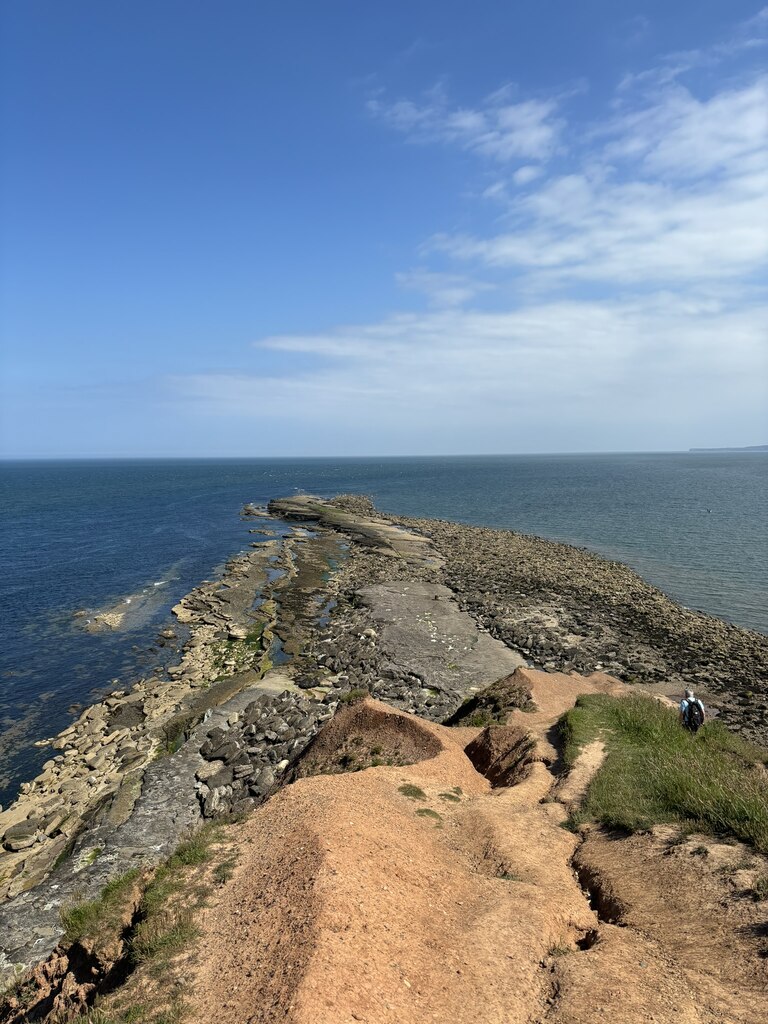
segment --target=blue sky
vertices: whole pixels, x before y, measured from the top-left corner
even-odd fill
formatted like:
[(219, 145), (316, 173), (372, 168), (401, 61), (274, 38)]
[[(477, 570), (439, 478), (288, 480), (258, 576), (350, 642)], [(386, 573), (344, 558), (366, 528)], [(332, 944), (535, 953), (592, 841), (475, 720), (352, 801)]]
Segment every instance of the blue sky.
[(765, 280), (768, 249), (768, 8), (738, 0), (619, 3), (614, 0), (496, 2), (315, 0), (110, 2), (11, 0), (2, 11), (2, 409), (0, 454), (10, 457), (324, 455), (649, 450), (768, 442), (768, 366)]

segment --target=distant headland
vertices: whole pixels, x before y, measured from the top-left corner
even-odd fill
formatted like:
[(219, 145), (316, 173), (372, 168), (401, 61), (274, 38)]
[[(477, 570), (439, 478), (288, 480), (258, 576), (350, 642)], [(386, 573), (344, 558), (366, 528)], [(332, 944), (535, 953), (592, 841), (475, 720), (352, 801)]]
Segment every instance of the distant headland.
[(692, 448), (688, 450), (692, 453), (711, 452), (764, 452), (768, 451), (768, 444), (750, 446), (738, 447), (704, 448)]

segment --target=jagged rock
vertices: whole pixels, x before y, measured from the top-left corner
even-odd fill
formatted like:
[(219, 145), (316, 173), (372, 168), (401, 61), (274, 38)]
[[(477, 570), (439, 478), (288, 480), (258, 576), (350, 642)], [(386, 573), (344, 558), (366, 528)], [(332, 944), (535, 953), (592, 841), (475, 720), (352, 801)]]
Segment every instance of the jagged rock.
[(214, 776), (225, 767), (223, 761), (215, 760), (204, 763), (196, 772), (196, 778), (202, 782), (206, 782)]
[(211, 790), (219, 789), (231, 786), (234, 780), (234, 772), (232, 768), (224, 766), (214, 775), (210, 777), (206, 780), (208, 785)]
[(231, 757), (235, 757), (239, 753), (240, 748), (235, 740), (231, 739), (228, 739), (215, 745), (210, 741), (206, 742), (201, 749), (200, 754), (208, 760), (216, 759), (226, 761)]

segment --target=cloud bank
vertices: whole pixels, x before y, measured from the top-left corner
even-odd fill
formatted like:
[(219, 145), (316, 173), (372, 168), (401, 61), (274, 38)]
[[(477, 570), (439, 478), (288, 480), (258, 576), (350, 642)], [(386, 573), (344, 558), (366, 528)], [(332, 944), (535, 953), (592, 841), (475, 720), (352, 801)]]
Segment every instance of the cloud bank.
[(399, 285), (426, 295), (425, 309), (321, 333), (258, 339), (256, 350), (281, 354), (292, 370), (272, 376), (207, 374), (177, 379), (179, 391), (214, 415), (248, 418), (282, 413), (320, 429), (316, 438), (341, 450), (338, 438), (349, 438), (348, 452), (409, 450), (434, 451), (491, 451), (609, 449), (765, 442), (768, 370), (766, 347), (768, 309), (763, 282), (768, 258), (768, 76), (737, 57), (762, 51), (768, 21), (765, 9), (716, 48), (663, 57), (656, 67), (624, 76), (600, 116), (587, 123), (568, 117), (573, 90), (548, 97), (526, 96), (507, 85), (474, 106), (451, 103), (442, 85), (417, 99), (369, 99), (368, 114), (411, 144), (448, 146), (474, 157), (477, 231), (458, 234), (448, 231), (424, 240), (417, 265), (398, 274)]

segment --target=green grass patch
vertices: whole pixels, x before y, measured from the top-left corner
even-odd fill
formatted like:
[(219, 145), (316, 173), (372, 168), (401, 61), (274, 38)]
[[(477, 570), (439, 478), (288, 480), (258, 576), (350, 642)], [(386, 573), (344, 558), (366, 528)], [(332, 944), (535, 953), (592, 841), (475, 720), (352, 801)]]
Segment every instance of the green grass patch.
[(137, 868), (117, 877), (106, 884), (97, 899), (84, 901), (62, 908), (60, 915), (66, 939), (71, 942), (81, 941), (84, 937), (91, 937), (116, 926), (126, 906), (135, 882), (140, 873)]
[(437, 812), (430, 808), (426, 807), (424, 808), (419, 808), (415, 813), (419, 816), (428, 817), (442, 823), (442, 816)]
[(179, 912), (168, 910), (151, 914), (136, 927), (131, 944), (131, 957), (135, 964), (142, 964), (162, 958), (166, 960), (185, 948), (198, 934), (193, 922), (192, 911)]
[(217, 840), (220, 830), (210, 824), (202, 828), (189, 839), (181, 843), (176, 849), (167, 862), (167, 867), (172, 870), (178, 867), (184, 867), (206, 863), (211, 857), (211, 845)]
[[(210, 888), (209, 884), (199, 885), (200, 871), (216, 857), (215, 847), (222, 839), (223, 829), (221, 823), (210, 823), (180, 844), (164, 864), (160, 865), (144, 891), (139, 908), (140, 918), (130, 939), (128, 951), (134, 966), (148, 965), (155, 977), (162, 978), (168, 973), (170, 963), (174, 956), (184, 950), (199, 934), (195, 924), (195, 914), (203, 905)], [(213, 865), (211, 876), (214, 883), (223, 884), (231, 875), (235, 861), (231, 857)]]
[(161, 865), (157, 870), (154, 877), (145, 890), (142, 899), (142, 912), (146, 915), (159, 911), (173, 895), (181, 890), (182, 882), (178, 874), (172, 871), (165, 865)]
[(108, 1009), (99, 1007), (91, 1009), (82, 1017), (76, 1018), (86, 1024), (180, 1024), (186, 1016), (186, 1008), (182, 1000), (176, 996), (166, 1009), (153, 1009), (145, 1004), (139, 1004), (126, 1008), (120, 1009), (112, 1007)]
[(471, 714), (461, 723), (470, 727), (484, 728), (489, 725), (494, 724), (495, 720), (491, 712), (487, 711), (478, 711)]
[(676, 823), (687, 829), (734, 836), (768, 853), (768, 778), (764, 770), (768, 752), (746, 742), (715, 721), (706, 724), (695, 736), (680, 726), (676, 712), (652, 698), (637, 694), (619, 698), (602, 695), (583, 695), (560, 720), (565, 763), (572, 767), (582, 746), (600, 737), (605, 742), (607, 756), (588, 789), (580, 818), (589, 817), (609, 826), (629, 831), (643, 830), (660, 823)]
[[(241, 819), (232, 817), (208, 824), (179, 845), (171, 856), (149, 877), (137, 870), (118, 877), (105, 886), (98, 898), (64, 908), (61, 917), (68, 942), (89, 940), (100, 946), (109, 943), (111, 957), (115, 946), (122, 946), (122, 954), (131, 966), (131, 972), (122, 986), (99, 997), (96, 1006), (82, 1018), (89, 1024), (180, 1024), (186, 1017), (186, 1006), (181, 994), (183, 985), (176, 959), (199, 935), (196, 919), (214, 885), (223, 885), (230, 878), (236, 862), (233, 847), (224, 825)], [(141, 1005), (148, 977), (152, 979), (155, 994), (151, 1008)]]
[(426, 800), (426, 793), (419, 787), (409, 783), (407, 783), (400, 786), (398, 790), (401, 794), (411, 799)]
[(220, 823), (209, 823), (179, 845), (167, 861), (158, 867), (152, 879), (146, 887), (142, 897), (141, 908), (145, 918), (162, 913), (170, 898), (184, 889), (186, 884), (187, 869), (207, 863), (213, 856), (212, 846), (220, 839), (222, 828)]

